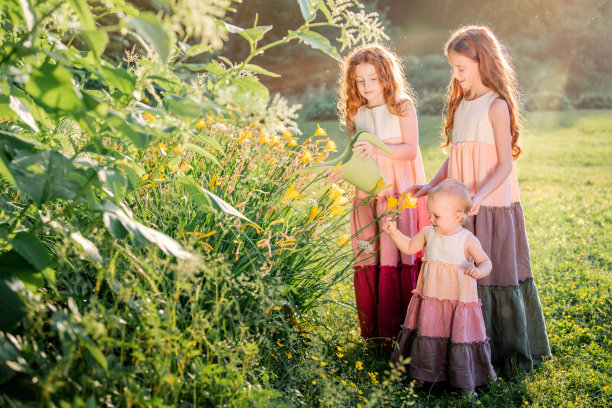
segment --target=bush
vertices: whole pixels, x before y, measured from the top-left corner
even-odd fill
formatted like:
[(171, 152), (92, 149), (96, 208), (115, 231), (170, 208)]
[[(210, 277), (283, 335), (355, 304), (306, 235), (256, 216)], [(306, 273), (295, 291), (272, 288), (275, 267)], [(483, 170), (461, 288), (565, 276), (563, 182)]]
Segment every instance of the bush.
[(523, 98), (523, 102), (525, 110), (530, 111), (562, 110), (569, 110), (573, 107), (569, 99), (564, 94), (551, 92), (538, 92)]
[(327, 120), (332, 120), (337, 118), (338, 112), (336, 104), (337, 102), (337, 94), (336, 89), (321, 85), (317, 87), (309, 86), (299, 98), (295, 98), (295, 102), (301, 104), (302, 108), (298, 112), (301, 118), (308, 120), (320, 121)]
[(576, 108), (581, 109), (608, 109), (612, 108), (612, 94), (608, 93), (605, 94), (601, 93), (595, 93), (589, 92), (581, 94), (575, 104)]

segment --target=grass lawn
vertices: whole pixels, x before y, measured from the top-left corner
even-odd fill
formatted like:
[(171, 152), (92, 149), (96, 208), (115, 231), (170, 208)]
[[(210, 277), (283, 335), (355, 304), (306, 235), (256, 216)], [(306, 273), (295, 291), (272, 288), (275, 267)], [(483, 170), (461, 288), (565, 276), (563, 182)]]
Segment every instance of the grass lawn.
[[(612, 407), (612, 278), (611, 274), (612, 198), (612, 111), (571, 111), (567, 112), (538, 112), (526, 114), (525, 131), (522, 137), (524, 152), (517, 164), (522, 204), (524, 208), (533, 270), (543, 306), (554, 360), (547, 362), (531, 373), (512, 372), (502, 376), (499, 381), (478, 390), (479, 399), (471, 400), (441, 386), (416, 392), (415, 406), (429, 407), (440, 406), (470, 407), (475, 406), (507, 407), (512, 406), (543, 406)], [(324, 406), (401, 406), (413, 400), (410, 381), (400, 373), (400, 380), (389, 381), (396, 373), (389, 372), (388, 356), (378, 349), (367, 348), (359, 335), (352, 288), (352, 276), (347, 276), (321, 307), (318, 326), (311, 343), (312, 364), (301, 368), (312, 372), (311, 398)], [(427, 178), (431, 177), (446, 157), (439, 148), (441, 118), (424, 116), (419, 119), (420, 141)], [(346, 137), (335, 121), (319, 123), (337, 143), (340, 151), (346, 146)], [(316, 123), (305, 123), (300, 126), (308, 137), (316, 127)]]

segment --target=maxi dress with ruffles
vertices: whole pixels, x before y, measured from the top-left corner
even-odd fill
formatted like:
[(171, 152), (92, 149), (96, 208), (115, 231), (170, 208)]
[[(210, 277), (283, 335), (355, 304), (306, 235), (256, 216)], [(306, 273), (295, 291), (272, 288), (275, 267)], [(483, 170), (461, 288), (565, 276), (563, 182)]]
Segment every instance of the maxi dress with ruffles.
[[(380, 337), (392, 339), (398, 334), (417, 279), (421, 254), (407, 255), (400, 252), (387, 233), (383, 232), (381, 216), (387, 211), (387, 202), (389, 195), (398, 198), (413, 184), (422, 184), (426, 182), (420, 150), (417, 145), (417, 154), (414, 160), (400, 160), (380, 154), (373, 156), (389, 186), (381, 191), (374, 198), (366, 198), (366, 193), (358, 192), (353, 200), (353, 208), (350, 219), (353, 251), (355, 259), (354, 288), (361, 333), (364, 338)], [(399, 117), (390, 113), (386, 104), (373, 108), (361, 107), (354, 118), (356, 131), (369, 131), (389, 145), (404, 143), (399, 124)], [(425, 198), (420, 198), (415, 208), (401, 210), (398, 222), (398, 229), (408, 237), (414, 236), (420, 229), (429, 224), (427, 216)]]
[[(513, 161), (511, 173), (504, 182), (482, 202), (478, 214), (468, 218), (465, 227), (474, 233), (492, 262), (492, 271), (490, 275), (478, 281), (478, 294), (481, 301), (487, 334), (490, 339), (493, 366), (497, 369), (503, 366), (507, 357), (513, 357), (524, 370), (529, 371), (536, 364), (551, 356), (541, 304), (531, 270), (530, 257), (523, 212), (520, 201), (516, 169)], [(462, 100), (455, 114), (448, 163), (447, 177), (461, 181), (473, 195), (477, 194), (493, 174), (499, 162), (492, 125), (488, 115), (490, 106), (498, 96), (493, 90), (473, 100)]]
[(416, 288), (407, 310), (405, 321), (392, 354), (392, 362), (401, 363), (405, 357), (410, 357), (410, 373), (413, 378), (433, 383), (447, 381), (456, 388), (471, 389), (483, 385), (496, 378), (490, 359), (490, 347), (488, 343), (481, 307), (478, 297), (476, 280), (464, 273), (472, 263), (465, 259), (465, 241), (472, 234), (463, 228), (458, 232), (448, 235), (439, 234), (431, 227), (427, 227), (425, 255)]

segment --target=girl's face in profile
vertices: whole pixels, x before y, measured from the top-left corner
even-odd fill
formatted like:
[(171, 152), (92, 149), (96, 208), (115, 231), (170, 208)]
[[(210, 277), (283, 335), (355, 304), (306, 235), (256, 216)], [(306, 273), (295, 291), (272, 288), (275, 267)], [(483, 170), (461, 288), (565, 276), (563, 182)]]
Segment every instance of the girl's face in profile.
[(355, 68), (355, 80), (357, 89), (360, 95), (368, 101), (368, 107), (372, 107), (382, 105), (385, 103), (383, 92), (383, 88), (379, 80), (375, 66), (368, 63), (360, 63)]
[(479, 88), (483, 86), (479, 71), (479, 63), (470, 58), (452, 51), (448, 52), (448, 61), (451, 67), (452, 78), (457, 80), (459, 84), (464, 90), (467, 89)]

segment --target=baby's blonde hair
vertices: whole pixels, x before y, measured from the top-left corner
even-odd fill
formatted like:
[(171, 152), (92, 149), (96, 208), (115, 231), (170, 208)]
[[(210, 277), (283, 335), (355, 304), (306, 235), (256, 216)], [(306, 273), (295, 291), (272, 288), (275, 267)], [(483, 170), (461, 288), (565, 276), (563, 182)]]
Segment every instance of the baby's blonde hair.
[(465, 222), (465, 219), (472, 206), (472, 202), (470, 193), (467, 189), (464, 184), (457, 180), (453, 179), (446, 179), (440, 183), (429, 192), (428, 199), (432, 199), (437, 194), (442, 193), (456, 200), (457, 208), (463, 215), (463, 219)]

